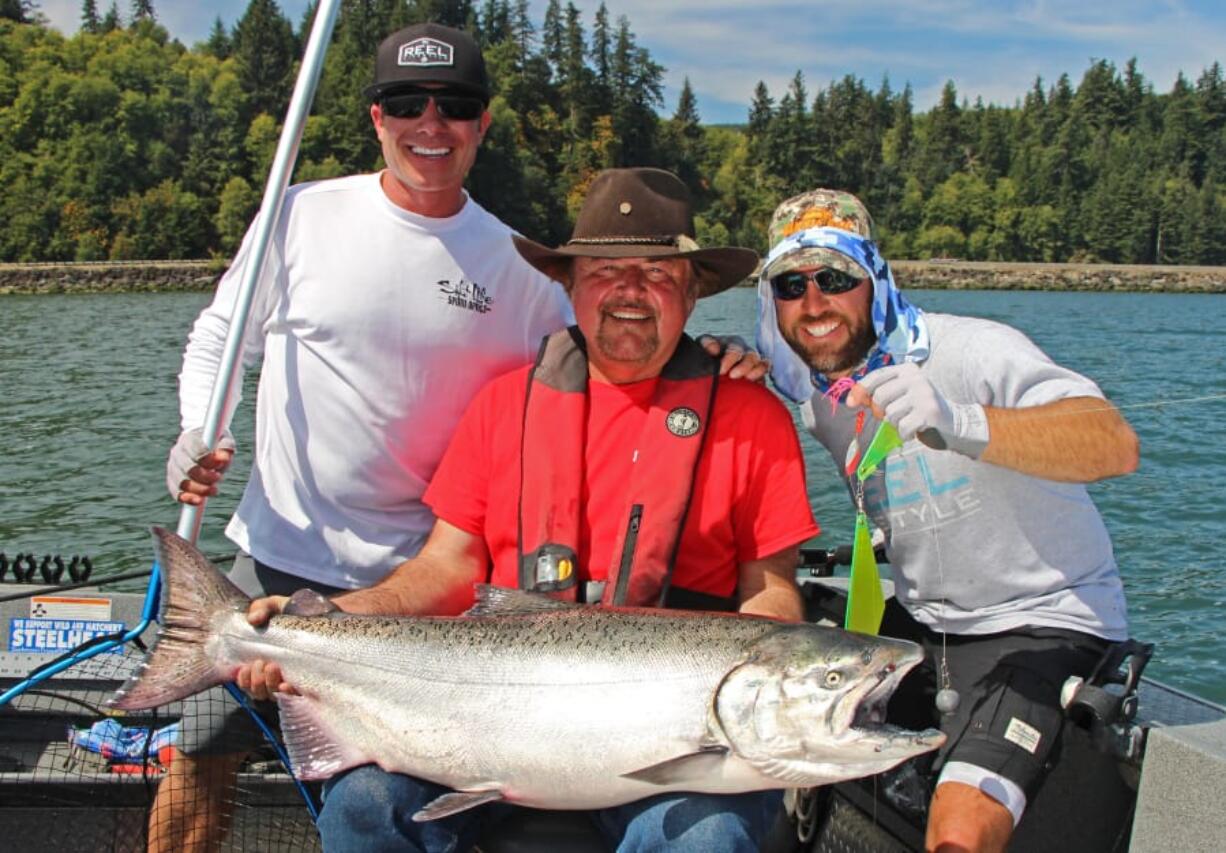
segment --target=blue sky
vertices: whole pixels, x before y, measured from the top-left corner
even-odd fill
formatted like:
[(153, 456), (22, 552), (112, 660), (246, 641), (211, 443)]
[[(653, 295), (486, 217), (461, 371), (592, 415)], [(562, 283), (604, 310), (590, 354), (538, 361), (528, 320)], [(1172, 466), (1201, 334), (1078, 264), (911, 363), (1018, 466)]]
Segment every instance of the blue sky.
[[(613, 20), (625, 14), (639, 40), (666, 69), (665, 113), (672, 113), (684, 77), (689, 76), (704, 122), (744, 122), (754, 86), (763, 79), (777, 100), (797, 70), (803, 71), (810, 94), (848, 73), (864, 79), (875, 89), (886, 73), (896, 91), (910, 81), (920, 110), (934, 104), (946, 80), (952, 79), (963, 97), (1010, 105), (1041, 75), (1049, 84), (1066, 71), (1076, 85), (1092, 59), (1107, 59), (1119, 67), (1136, 55), (1141, 71), (1160, 93), (1169, 90), (1179, 69), (1193, 80), (1213, 61), (1226, 61), (1226, 5), (1218, 0), (1143, 2), (1136, 0), (977, 2), (963, 0), (868, 0), (839, 4), (821, 0), (784, 0), (756, 4), (742, 0), (605, 0)], [(249, 0), (153, 0), (158, 19), (176, 37), (189, 45), (204, 38), (218, 14), (229, 27), (241, 16)], [(69, 34), (78, 28), (81, 0), (35, 0), (52, 25)], [(297, 24), (307, 0), (278, 0), (283, 12)], [(599, 1), (575, 0), (588, 30)], [(532, 0), (533, 17), (539, 26), (545, 0)], [(130, 0), (119, 0), (120, 13), (127, 14)], [(101, 11), (109, 7), (109, 0), (97, 0)]]

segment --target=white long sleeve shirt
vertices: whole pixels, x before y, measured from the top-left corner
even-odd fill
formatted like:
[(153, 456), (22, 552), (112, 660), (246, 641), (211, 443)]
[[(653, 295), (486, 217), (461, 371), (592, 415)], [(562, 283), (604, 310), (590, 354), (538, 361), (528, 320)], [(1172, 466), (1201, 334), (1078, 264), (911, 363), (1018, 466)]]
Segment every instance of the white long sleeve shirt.
[[(571, 309), (562, 288), (529, 266), (514, 250), (510, 229), (469, 198), (457, 215), (440, 219), (414, 215), (389, 202), (376, 175), (361, 175), (292, 187), (251, 310), (244, 345), (245, 365), (263, 359), (257, 397), (255, 447), (250, 480), (226, 533), (240, 547), (271, 567), (329, 585), (353, 588), (370, 585), (419, 548), (435, 519), (420, 499), (468, 402), (488, 380), (532, 359), (543, 336), (571, 322)], [(210, 306), (200, 315), (190, 335), (180, 379), (182, 428), (201, 426), (253, 234), (250, 230)]]

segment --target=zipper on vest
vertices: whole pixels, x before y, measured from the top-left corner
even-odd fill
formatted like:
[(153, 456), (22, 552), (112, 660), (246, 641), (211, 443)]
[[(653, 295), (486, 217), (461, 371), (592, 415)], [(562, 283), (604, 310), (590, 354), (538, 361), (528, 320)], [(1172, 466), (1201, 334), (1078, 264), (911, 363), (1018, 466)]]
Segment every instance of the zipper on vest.
[(625, 603), (641, 521), (643, 504), (634, 504), (631, 508), (623, 549), (620, 560), (616, 587), (611, 604), (621, 605)]

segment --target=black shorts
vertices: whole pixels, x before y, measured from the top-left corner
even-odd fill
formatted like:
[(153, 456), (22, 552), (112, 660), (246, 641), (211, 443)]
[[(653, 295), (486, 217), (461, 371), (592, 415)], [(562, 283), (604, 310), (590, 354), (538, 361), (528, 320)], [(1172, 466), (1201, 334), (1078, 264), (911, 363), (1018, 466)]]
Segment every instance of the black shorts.
[[(178, 749), (187, 755), (248, 754), (264, 743), (264, 735), (253, 720), (224, 687), (216, 687), (184, 699)], [(289, 595), (300, 589), (310, 588), (326, 596), (343, 591), (268, 567), (242, 552), (236, 557), (228, 578), (249, 596), (274, 595)], [(274, 730), (277, 724), (276, 703), (272, 701), (260, 702), (249, 700), (251, 706)]]
[[(889, 704), (888, 719), (909, 728), (939, 727), (948, 739), (934, 757), (933, 769), (936, 773), (949, 761), (964, 762), (993, 772), (1017, 784), (1031, 801), (1051, 764), (1065, 719), (1060, 704), (1060, 691), (1069, 675), (1088, 676), (1113, 643), (1090, 634), (1043, 627), (986, 635), (940, 635), (917, 622), (893, 600), (887, 608), (880, 634), (914, 640), (924, 648), (925, 660), (905, 678)], [(941, 715), (935, 708), (935, 696), (940, 687), (937, 670), (945, 659), (951, 687), (961, 695), (957, 709), (949, 715)]]

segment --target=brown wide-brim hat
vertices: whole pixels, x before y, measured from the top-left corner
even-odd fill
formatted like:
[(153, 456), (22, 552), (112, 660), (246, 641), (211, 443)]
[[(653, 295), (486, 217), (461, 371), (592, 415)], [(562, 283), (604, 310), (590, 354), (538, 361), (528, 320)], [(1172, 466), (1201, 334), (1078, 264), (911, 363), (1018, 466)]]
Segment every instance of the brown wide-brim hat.
[(684, 183), (669, 171), (652, 168), (626, 168), (601, 171), (593, 180), (579, 214), (570, 240), (554, 250), (518, 235), (512, 237), (519, 253), (528, 263), (555, 280), (564, 280), (571, 260), (576, 257), (615, 258), (637, 257), (686, 259), (692, 262), (697, 277), (699, 298), (716, 294), (748, 278), (754, 271), (758, 258), (753, 250), (736, 247), (701, 248), (696, 242), (690, 195)]

